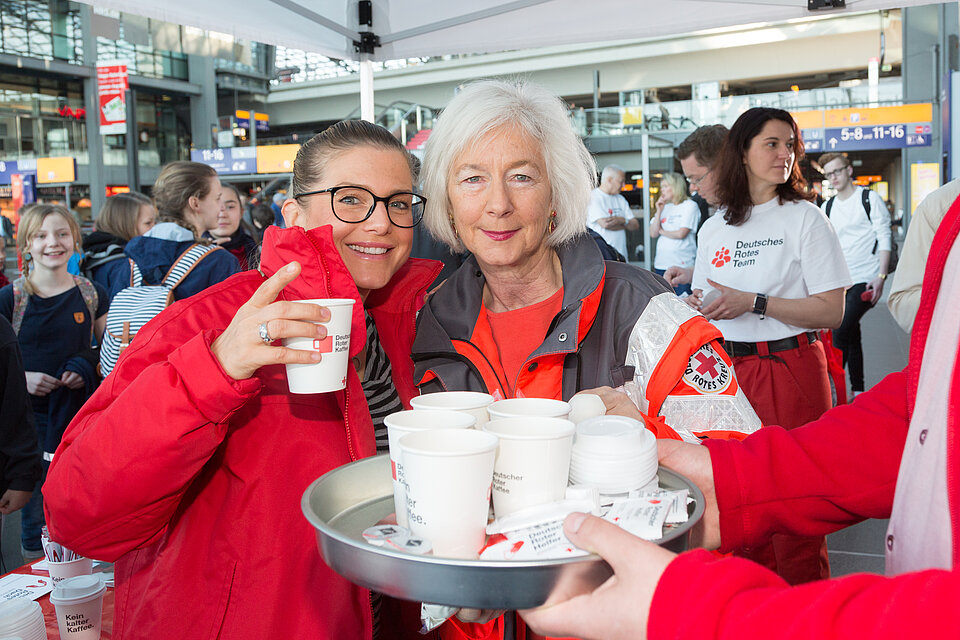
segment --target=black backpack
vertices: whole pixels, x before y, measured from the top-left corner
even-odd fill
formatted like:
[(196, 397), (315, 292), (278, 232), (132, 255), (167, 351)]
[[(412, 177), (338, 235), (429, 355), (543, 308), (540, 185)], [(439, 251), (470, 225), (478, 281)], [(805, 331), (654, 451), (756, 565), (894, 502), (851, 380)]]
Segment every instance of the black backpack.
[[(891, 247), (890, 256), (888, 264), (888, 273), (892, 273), (897, 267), (899, 259), (899, 253), (897, 244), (891, 226)], [(867, 217), (868, 221), (872, 222), (871, 217), (871, 206), (869, 198), (871, 191), (868, 189), (862, 189), (861, 193), (862, 199), (862, 205)], [(826, 203), (825, 214), (829, 218), (836, 196), (832, 196)], [(871, 253), (876, 254), (878, 247), (878, 242), (876, 239)]]

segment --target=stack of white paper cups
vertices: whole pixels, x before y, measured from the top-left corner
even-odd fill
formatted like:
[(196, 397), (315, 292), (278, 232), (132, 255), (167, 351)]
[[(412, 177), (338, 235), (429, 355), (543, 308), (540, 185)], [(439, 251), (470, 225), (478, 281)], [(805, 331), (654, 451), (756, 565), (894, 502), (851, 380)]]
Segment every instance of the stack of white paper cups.
[(494, 400), (490, 394), (478, 392), (462, 391), (452, 391), (427, 394), (412, 398), (411, 407), (417, 410), (439, 410), (456, 411), (473, 415), (476, 420), (476, 427), (481, 428), (489, 419), (488, 408)]
[(620, 416), (601, 416), (584, 421), (577, 425), (570, 463), (570, 480), (571, 484), (597, 487), (602, 494), (611, 495), (627, 493), (632, 490), (644, 488), (656, 481), (658, 462), (656, 437), (638, 421)]
[(468, 413), (438, 410), (434, 411), (408, 410), (389, 414), (384, 420), (388, 435), (388, 440), (394, 488), (394, 496), (397, 524), (403, 527), (408, 527), (406, 499), (406, 481), (399, 443), (400, 438), (410, 433), (421, 431), (441, 429), (469, 429), (475, 426), (476, 420), (474, 416)]
[(559, 400), (536, 398), (514, 398), (494, 402), (488, 409), (491, 420), (510, 417), (532, 416), (540, 417), (567, 418), (571, 410), (569, 403)]

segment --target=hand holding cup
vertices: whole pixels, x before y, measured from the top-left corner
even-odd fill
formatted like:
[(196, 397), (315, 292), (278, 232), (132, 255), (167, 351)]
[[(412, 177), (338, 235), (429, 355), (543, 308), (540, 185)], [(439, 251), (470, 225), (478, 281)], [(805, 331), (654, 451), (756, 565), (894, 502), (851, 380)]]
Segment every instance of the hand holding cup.
[(286, 301), (277, 301), (280, 292), (299, 275), (301, 268), (297, 262), (292, 262), (279, 270), (262, 284), (246, 303), (239, 308), (228, 326), (212, 345), (211, 350), (226, 373), (235, 380), (250, 378), (262, 366), (274, 364), (309, 364), (319, 362), (321, 358), (320, 352), (294, 349), (268, 343), (261, 338), (260, 329), (261, 324), (265, 326), (270, 339), (276, 341), (285, 338), (305, 338), (324, 339), (327, 335), (327, 328), (321, 324), (330, 320), (331, 314), (327, 308), (315, 305)]

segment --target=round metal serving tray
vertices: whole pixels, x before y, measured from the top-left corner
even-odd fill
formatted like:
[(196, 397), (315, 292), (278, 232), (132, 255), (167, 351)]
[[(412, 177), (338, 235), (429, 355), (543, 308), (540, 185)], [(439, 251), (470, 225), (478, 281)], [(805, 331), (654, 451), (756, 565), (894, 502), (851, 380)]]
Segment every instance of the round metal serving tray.
[[(453, 606), (486, 609), (525, 609), (537, 607), (551, 601), (590, 591), (604, 582), (613, 573), (608, 564), (596, 555), (566, 559), (531, 561), (485, 561), (414, 555), (396, 550), (372, 546), (362, 538), (362, 531), (394, 513), (393, 488), (389, 457), (385, 454), (347, 464), (329, 472), (312, 483), (303, 494), (301, 505), (306, 518), (316, 529), (320, 555), (333, 570), (356, 584), (401, 599)], [(690, 528), (703, 516), (704, 496), (694, 484), (678, 474), (662, 467), (658, 471), (661, 487), (665, 489), (687, 489), (694, 501), (688, 504), (689, 520), (681, 525), (668, 525), (662, 538), (654, 542), (675, 552), (687, 549)]]

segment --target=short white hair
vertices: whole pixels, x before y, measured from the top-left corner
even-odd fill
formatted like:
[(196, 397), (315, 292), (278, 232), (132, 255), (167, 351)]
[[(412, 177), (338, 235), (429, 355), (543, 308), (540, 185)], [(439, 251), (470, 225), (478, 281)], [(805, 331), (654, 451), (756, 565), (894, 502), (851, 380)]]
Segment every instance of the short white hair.
[(423, 193), (428, 202), (423, 221), (435, 238), (457, 251), (465, 249), (451, 226), (452, 206), (447, 189), (448, 181), (455, 160), (463, 152), (489, 132), (506, 127), (519, 127), (536, 141), (544, 158), (551, 189), (552, 209), (556, 211), (556, 229), (548, 236), (547, 244), (557, 246), (585, 232), (590, 192), (596, 185), (596, 166), (590, 154), (573, 128), (565, 103), (545, 88), (520, 80), (515, 81), (485, 80), (468, 84), (450, 102), (439, 117), (427, 142), (423, 163)]
[(615, 164), (610, 164), (603, 168), (601, 175), (601, 179), (612, 173), (617, 173), (626, 178), (626, 172), (623, 168)]

